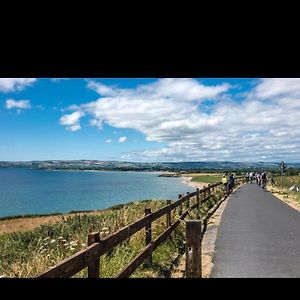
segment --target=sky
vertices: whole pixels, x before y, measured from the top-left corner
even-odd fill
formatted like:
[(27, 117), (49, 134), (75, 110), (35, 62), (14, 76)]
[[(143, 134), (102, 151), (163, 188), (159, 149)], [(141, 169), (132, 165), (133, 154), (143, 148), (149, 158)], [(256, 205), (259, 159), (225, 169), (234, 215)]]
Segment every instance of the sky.
[(131, 161), (140, 162), (220, 161), (250, 162), (256, 161), (275, 162), (283, 160), (289, 162), (300, 162), (300, 79), (296, 78), (0, 78), (0, 161), (59, 160), (85, 159)]

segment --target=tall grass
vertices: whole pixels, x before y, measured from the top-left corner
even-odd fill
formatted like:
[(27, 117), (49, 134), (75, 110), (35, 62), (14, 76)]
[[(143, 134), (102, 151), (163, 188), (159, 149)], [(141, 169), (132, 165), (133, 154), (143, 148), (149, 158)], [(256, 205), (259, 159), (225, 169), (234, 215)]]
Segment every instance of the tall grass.
[[(288, 188), (295, 184), (299, 186), (300, 188), (300, 176), (298, 175), (296, 176), (283, 176), (282, 179), (283, 184), (283, 188)], [(274, 179), (275, 182), (278, 187), (281, 187), (281, 176), (276, 176)]]
[[(86, 242), (88, 232), (96, 231), (100, 231), (100, 235), (104, 237), (133, 222), (144, 215), (145, 208), (150, 208), (155, 211), (166, 205), (166, 201), (162, 200), (146, 200), (148, 201), (135, 202), (108, 210), (104, 214), (98, 215), (89, 215), (87, 214), (64, 217), (62, 215), (57, 223), (42, 225), (30, 231), (0, 235), (0, 276), (11, 277), (32, 277), (42, 272), (78, 251), (87, 247)], [(185, 226), (184, 222), (182, 222), (168, 240), (156, 249), (153, 254), (153, 261), (151, 266), (146, 263), (139, 267), (132, 277), (168, 277), (174, 265), (174, 261), (183, 253)], [(101, 277), (114, 277), (130, 262), (138, 255), (145, 246), (145, 231), (141, 230), (125, 241), (104, 255), (100, 259), (100, 271)], [(166, 220), (164, 216), (152, 223), (152, 235), (154, 241), (166, 228)], [(199, 211), (201, 216), (204, 216), (207, 210), (215, 204), (221, 197), (221, 193), (216, 193), (211, 200), (206, 202)], [(87, 270), (85, 269), (73, 277), (87, 277)], [(178, 218), (177, 210), (172, 212), (172, 222)], [(187, 217), (192, 219), (197, 217), (197, 213), (193, 211)]]
[(276, 176), (274, 179), (274, 180), (276, 184), (276, 191), (285, 196), (289, 196), (293, 198), (296, 202), (300, 203), (300, 192), (289, 191), (289, 188), (294, 185), (297, 185), (300, 189), (300, 176), (298, 175), (294, 176), (283, 176), (282, 179), (282, 185), (283, 189), (281, 192), (281, 176)]
[(221, 181), (222, 176), (218, 175), (195, 175), (191, 176), (193, 177), (191, 181), (194, 182), (212, 183), (211, 184)]

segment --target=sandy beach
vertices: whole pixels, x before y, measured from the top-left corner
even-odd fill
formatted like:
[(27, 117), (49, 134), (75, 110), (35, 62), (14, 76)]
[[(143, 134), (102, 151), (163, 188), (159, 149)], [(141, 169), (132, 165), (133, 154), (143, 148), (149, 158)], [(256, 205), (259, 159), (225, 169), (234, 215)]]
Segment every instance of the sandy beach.
[(207, 183), (197, 182), (192, 182), (192, 177), (184, 176), (182, 176), (181, 179), (182, 179), (182, 183), (183, 183), (195, 188), (195, 189), (197, 188), (202, 189), (203, 187), (208, 185)]

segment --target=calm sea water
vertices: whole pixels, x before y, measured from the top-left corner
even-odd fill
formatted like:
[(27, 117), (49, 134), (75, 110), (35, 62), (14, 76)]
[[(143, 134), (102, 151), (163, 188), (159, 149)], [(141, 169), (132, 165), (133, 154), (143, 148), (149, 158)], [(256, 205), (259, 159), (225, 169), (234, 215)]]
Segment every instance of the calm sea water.
[(179, 193), (185, 193), (194, 189), (182, 183), (180, 178), (160, 177), (156, 173), (138, 172), (127, 172), (109, 171), (105, 172), (61, 171), (52, 171), (21, 169), (0, 169), (0, 217), (15, 215), (36, 214), (45, 214), (59, 212), (68, 212), (74, 210), (90, 210), (107, 208), (114, 205), (127, 202), (146, 199), (176, 199)]

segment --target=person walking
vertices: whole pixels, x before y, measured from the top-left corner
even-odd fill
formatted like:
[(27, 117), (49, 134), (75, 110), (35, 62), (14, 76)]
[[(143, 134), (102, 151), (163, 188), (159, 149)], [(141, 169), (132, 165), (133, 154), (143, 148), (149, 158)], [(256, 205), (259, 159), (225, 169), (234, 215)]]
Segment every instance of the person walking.
[(252, 183), (253, 179), (253, 172), (251, 172), (250, 171), (249, 176), (250, 183)]
[(261, 185), (261, 173), (258, 173), (257, 176), (257, 182), (260, 187)]
[(267, 176), (266, 172), (263, 172), (261, 176), (261, 187), (264, 189), (266, 189), (267, 177)]
[(247, 184), (249, 181), (249, 174), (248, 171), (245, 175), (246, 181)]
[(234, 177), (232, 173), (230, 173), (229, 176), (229, 191), (231, 192), (234, 186)]
[(223, 188), (225, 195), (228, 194), (228, 176), (226, 172), (222, 177), (221, 182), (222, 180)]

